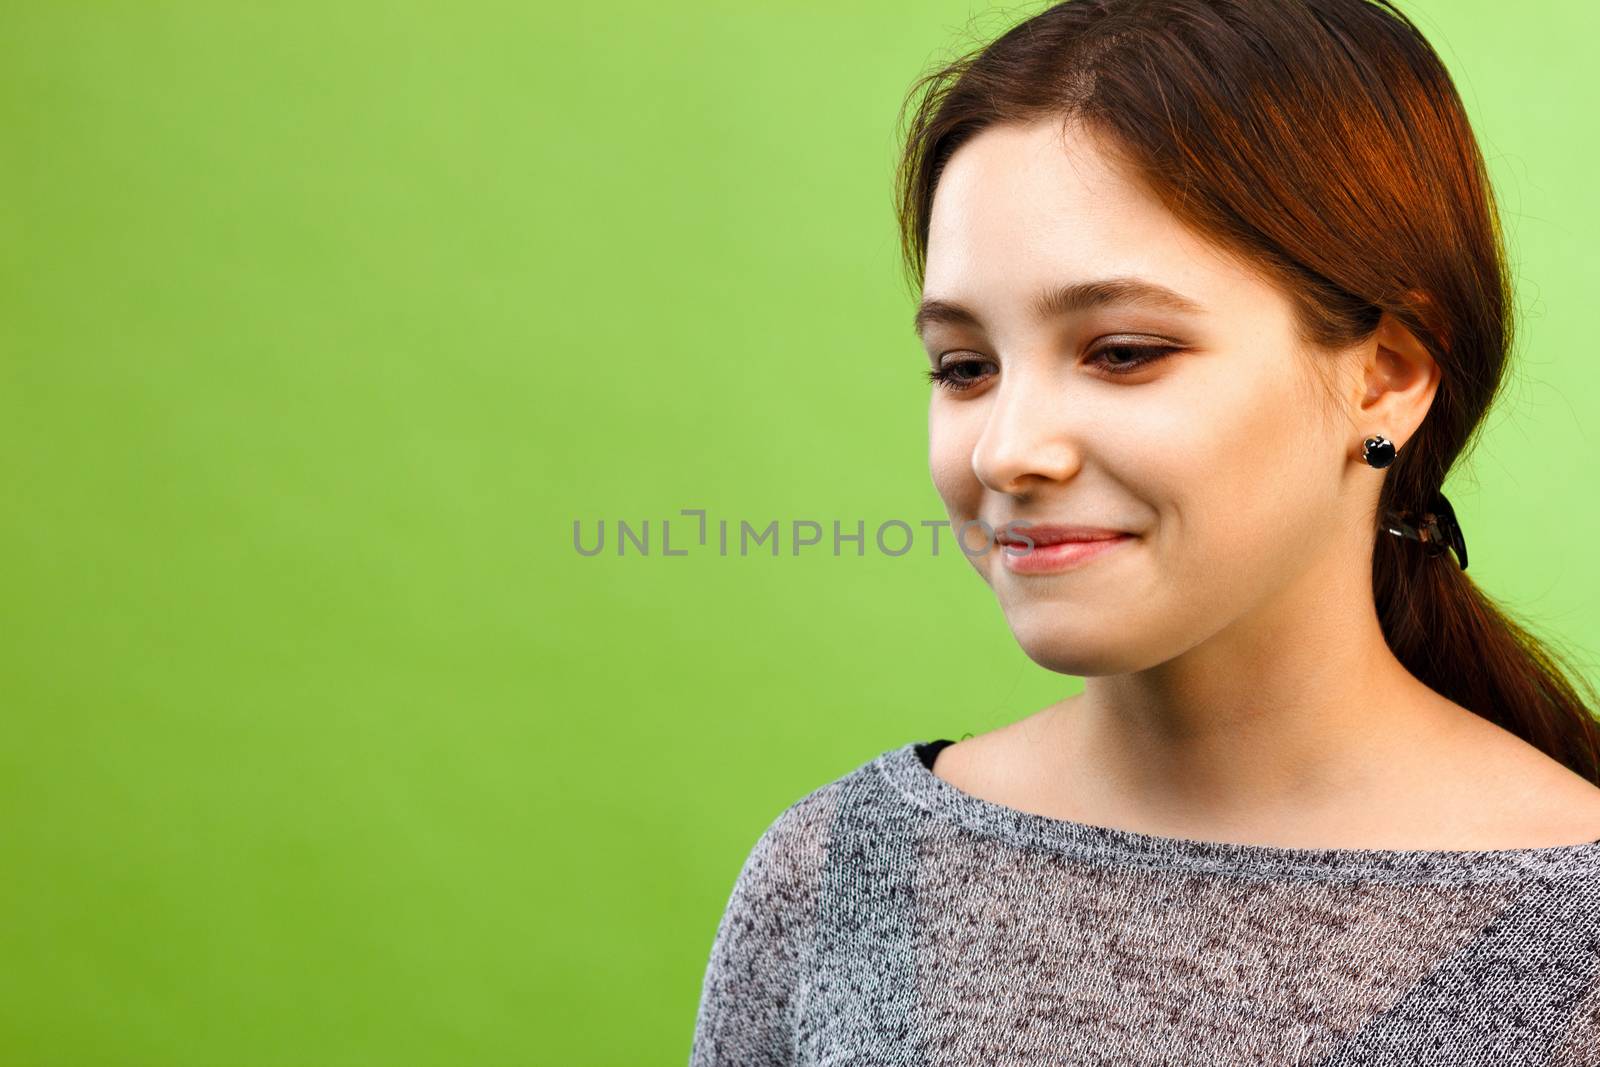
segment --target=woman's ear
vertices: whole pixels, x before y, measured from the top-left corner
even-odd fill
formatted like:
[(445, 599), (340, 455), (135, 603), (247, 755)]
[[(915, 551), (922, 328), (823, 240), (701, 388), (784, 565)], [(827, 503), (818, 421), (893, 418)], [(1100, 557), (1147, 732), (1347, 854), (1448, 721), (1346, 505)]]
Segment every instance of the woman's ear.
[(1358, 406), (1360, 422), (1389, 437), (1400, 446), (1416, 431), (1431, 405), (1443, 372), (1427, 347), (1393, 312), (1385, 310), (1373, 337), (1362, 350), (1360, 369), (1363, 394)]

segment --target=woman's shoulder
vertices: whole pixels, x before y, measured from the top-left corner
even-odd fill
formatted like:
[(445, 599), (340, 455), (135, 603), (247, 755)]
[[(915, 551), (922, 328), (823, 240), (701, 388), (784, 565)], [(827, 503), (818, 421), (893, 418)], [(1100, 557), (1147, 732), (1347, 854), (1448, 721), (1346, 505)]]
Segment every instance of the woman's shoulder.
[(827, 879), (827, 870), (838, 840), (844, 838), (862, 845), (854, 827), (873, 812), (893, 809), (892, 790), (887, 788), (879, 771), (880, 756), (876, 756), (808, 790), (770, 816), (749, 848), (735, 879), (723, 925), (728, 928), (718, 939), (739, 938), (741, 927), (752, 924), (762, 927), (765, 937), (795, 937), (808, 930)]
[(814, 867), (820, 860), (835, 823), (853, 796), (878, 788), (879, 778), (877, 771), (880, 760), (896, 750), (891, 748), (888, 753), (876, 754), (848, 770), (812, 787), (787, 803), (769, 819), (752, 849), (752, 855), (764, 856), (769, 864), (780, 866), (792, 875), (795, 867)]
[(1464, 708), (1459, 709), (1459, 739), (1429, 755), (1442, 804), (1471, 826), (1484, 842), (1481, 847), (1544, 847), (1600, 841), (1600, 787), (1525, 739)]

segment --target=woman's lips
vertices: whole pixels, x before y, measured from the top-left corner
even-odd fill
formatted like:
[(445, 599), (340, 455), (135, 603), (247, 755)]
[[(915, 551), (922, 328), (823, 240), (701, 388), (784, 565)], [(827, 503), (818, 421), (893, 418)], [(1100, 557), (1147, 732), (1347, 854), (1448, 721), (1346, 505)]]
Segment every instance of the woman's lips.
[(1015, 543), (1025, 547), (1051, 545), (1067, 541), (1094, 541), (1127, 535), (1128, 531), (1118, 528), (1098, 527), (1076, 524), (1043, 523), (1025, 520), (1014, 520), (999, 528), (995, 536), (999, 541)]
[(1074, 568), (1101, 557), (1136, 538), (1129, 533), (1095, 540), (1076, 540), (1050, 544), (1035, 544), (1031, 549), (1024, 545), (1000, 543), (998, 547), (1005, 567), (1013, 573), (1026, 575), (1056, 573)]

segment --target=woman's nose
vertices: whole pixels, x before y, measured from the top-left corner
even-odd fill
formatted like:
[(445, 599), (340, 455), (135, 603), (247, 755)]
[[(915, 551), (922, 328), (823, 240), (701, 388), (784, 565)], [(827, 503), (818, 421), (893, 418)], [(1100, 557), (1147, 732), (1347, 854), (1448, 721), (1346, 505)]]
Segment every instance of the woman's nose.
[(1037, 384), (1016, 379), (1000, 381), (987, 420), (972, 454), (973, 472), (985, 486), (995, 491), (1011, 494), (1023, 493), (1040, 481), (1062, 481), (1072, 476), (1080, 462), (1064, 399)]

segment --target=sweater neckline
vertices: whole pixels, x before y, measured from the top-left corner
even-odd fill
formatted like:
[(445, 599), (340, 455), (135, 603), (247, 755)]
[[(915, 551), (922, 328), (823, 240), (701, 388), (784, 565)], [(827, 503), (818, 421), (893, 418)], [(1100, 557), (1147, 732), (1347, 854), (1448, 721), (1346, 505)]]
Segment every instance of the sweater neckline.
[(912, 741), (880, 755), (869, 764), (905, 799), (932, 816), (1020, 847), (1047, 850), (1102, 865), (1264, 878), (1448, 884), (1519, 881), (1590, 876), (1600, 873), (1600, 841), (1553, 846), (1482, 850), (1430, 850), (1329, 847), (1296, 847), (1213, 841), (1157, 835), (1030, 813), (969, 794), (934, 774), (926, 758), (952, 741), (941, 739), (934, 741)]

